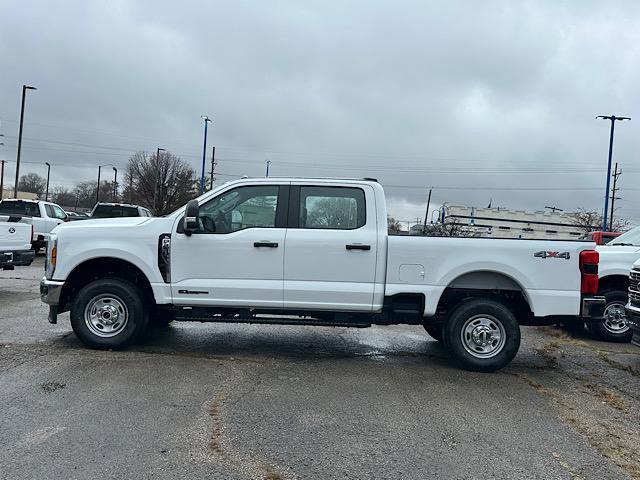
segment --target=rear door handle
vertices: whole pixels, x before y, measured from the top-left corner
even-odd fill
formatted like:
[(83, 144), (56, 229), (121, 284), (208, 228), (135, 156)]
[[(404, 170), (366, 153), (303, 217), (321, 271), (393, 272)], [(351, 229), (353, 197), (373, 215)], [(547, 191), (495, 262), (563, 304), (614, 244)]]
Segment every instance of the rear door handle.
[(367, 251), (371, 250), (371, 246), (370, 245), (362, 244), (347, 244), (346, 247), (347, 250), (363, 250)]
[(278, 247), (278, 243), (276, 242), (262, 241), (257, 241), (259, 242), (254, 242), (254, 247), (259, 248), (261, 247), (276, 248)]

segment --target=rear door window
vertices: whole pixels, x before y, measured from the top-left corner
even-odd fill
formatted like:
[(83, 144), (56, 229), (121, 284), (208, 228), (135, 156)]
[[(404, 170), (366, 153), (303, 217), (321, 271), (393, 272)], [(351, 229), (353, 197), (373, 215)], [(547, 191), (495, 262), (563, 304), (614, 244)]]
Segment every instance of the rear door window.
[(299, 227), (307, 229), (321, 229), (350, 230), (360, 228), (366, 224), (366, 208), (364, 191), (360, 188), (340, 187), (300, 186)]

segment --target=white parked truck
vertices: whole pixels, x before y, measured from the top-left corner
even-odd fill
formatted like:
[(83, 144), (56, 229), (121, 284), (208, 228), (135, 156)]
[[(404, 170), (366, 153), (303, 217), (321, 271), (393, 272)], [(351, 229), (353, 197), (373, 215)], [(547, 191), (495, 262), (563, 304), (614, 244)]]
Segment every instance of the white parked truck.
[(49, 322), (56, 323), (58, 313), (69, 311), (73, 331), (87, 346), (102, 349), (121, 349), (143, 333), (148, 323), (167, 323), (175, 319), (208, 322), (257, 323), (365, 327), (375, 324), (422, 324), (433, 337), (442, 341), (464, 368), (490, 372), (510, 363), (520, 346), (520, 325), (547, 324), (583, 316), (602, 316), (605, 299), (596, 295), (598, 287), (598, 255), (591, 242), (388, 236), (384, 189), (374, 180), (265, 178), (235, 180), (216, 188), (165, 217), (120, 218), (67, 223), (54, 230), (48, 249), (46, 274), (41, 283), (41, 298), (50, 305)]
[(31, 248), (33, 226), (28, 224), (13, 222), (4, 222), (0, 224), (0, 268), (4, 270), (13, 270), (15, 266), (27, 266), (31, 264), (34, 258), (34, 252)]
[(61, 207), (54, 203), (38, 200), (10, 199), (5, 199), (0, 201), (0, 222), (19, 222), (33, 225), (32, 242), (32, 248), (36, 251), (46, 246), (51, 231), (61, 223), (69, 221), (67, 215)]
[(604, 315), (599, 319), (588, 319), (587, 323), (590, 331), (597, 337), (602, 340), (614, 342), (629, 342), (632, 336), (632, 332), (626, 318), (625, 309), (627, 298), (629, 271), (634, 262), (640, 259), (640, 227), (637, 227), (611, 240), (607, 244), (596, 247), (600, 257), (599, 268), (599, 289), (598, 294), (605, 297), (606, 301)]

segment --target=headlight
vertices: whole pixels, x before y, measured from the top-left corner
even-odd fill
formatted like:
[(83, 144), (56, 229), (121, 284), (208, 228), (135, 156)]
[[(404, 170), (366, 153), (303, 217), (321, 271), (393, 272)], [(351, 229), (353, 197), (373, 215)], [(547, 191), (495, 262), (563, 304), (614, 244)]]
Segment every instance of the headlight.
[(56, 235), (50, 235), (47, 245), (47, 258), (45, 266), (46, 272), (45, 272), (47, 279), (52, 279), (55, 271), (57, 260), (57, 253), (58, 239)]

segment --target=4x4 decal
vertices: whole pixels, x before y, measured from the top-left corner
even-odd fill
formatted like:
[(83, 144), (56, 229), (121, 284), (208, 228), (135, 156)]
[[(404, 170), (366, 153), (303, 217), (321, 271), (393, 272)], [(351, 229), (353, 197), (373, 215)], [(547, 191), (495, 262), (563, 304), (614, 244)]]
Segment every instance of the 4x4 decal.
[(570, 252), (547, 251), (540, 251), (534, 253), (534, 257), (545, 258), (560, 258), (569, 260), (570, 258)]

